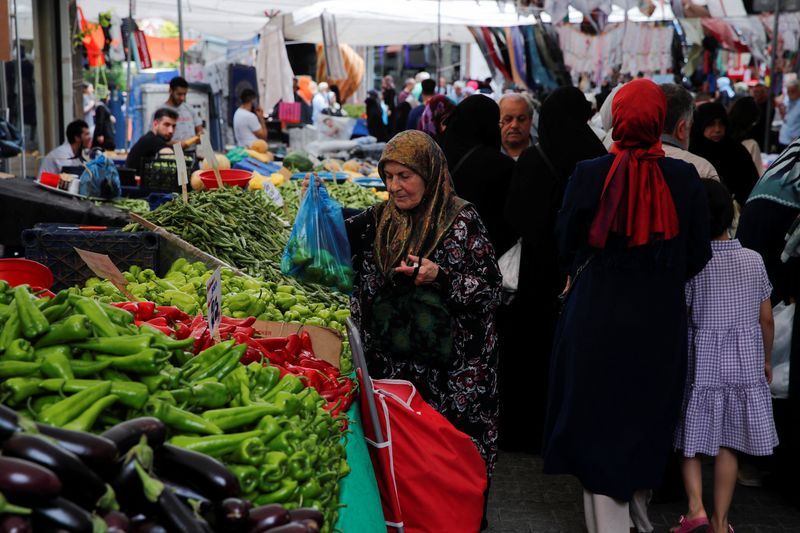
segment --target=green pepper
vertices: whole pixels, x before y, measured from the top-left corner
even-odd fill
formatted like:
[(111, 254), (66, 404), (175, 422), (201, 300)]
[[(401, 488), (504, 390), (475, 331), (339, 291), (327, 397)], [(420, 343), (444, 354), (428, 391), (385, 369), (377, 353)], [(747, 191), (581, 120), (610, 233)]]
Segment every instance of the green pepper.
[(193, 346), (195, 339), (191, 336), (181, 340), (176, 340), (146, 323), (139, 328), (139, 330), (142, 334), (151, 336), (153, 339), (152, 344), (167, 351), (180, 350), (188, 349)]
[[(277, 451), (270, 451), (265, 454), (263, 462), (260, 469), (260, 480), (264, 483), (273, 483), (279, 481), (285, 477), (288, 469), (288, 462), (289, 458), (287, 454)], [(263, 490), (267, 491), (269, 490), (263, 487)]]
[(349, 309), (341, 309), (333, 312), (333, 314), (336, 321), (340, 323), (345, 323), (347, 318), (351, 317), (351, 313)]
[(215, 362), (231, 348), (235, 345), (235, 340), (228, 340), (214, 345), (201, 352), (185, 364), (182, 368), (187, 376), (197, 369), (203, 368)]
[(258, 406), (254, 406), (235, 407), (205, 411), (202, 415), (202, 417), (214, 423), (220, 428), (224, 430), (234, 429), (254, 423), (267, 415), (274, 415), (283, 414), (283, 410), (276, 406), (271, 404), (265, 404)]
[(260, 398), (267, 394), (280, 380), (280, 371), (277, 367), (270, 365), (265, 367), (260, 363), (255, 362), (250, 364), (246, 367), (247, 372), (250, 377), (250, 384), (253, 395)]
[(0, 361), (0, 378), (5, 378), (27, 376), (35, 373), (39, 371), (42, 363), (36, 362), (31, 362), (10, 360), (12, 361)]
[(267, 445), (270, 450), (275, 451), (280, 451), (290, 455), (294, 453), (296, 449), (296, 442), (303, 438), (303, 435), (300, 431), (291, 429), (286, 429), (269, 441)]
[(239, 463), (254, 465), (259, 465), (264, 459), (266, 451), (264, 445), (259, 437), (252, 437), (241, 442), (232, 454), (231, 459)]
[(53, 325), (48, 333), (37, 341), (34, 346), (38, 348), (78, 341), (88, 338), (91, 334), (89, 327), (90, 323), (87, 317), (81, 314), (76, 314), (66, 318), (62, 321)]
[(232, 371), (239, 366), (239, 361), (244, 354), (247, 348), (247, 344), (241, 344), (234, 347), (224, 355), (220, 357), (217, 361), (207, 366), (203, 369), (201, 368), (199, 372), (190, 374), (187, 378), (190, 382), (195, 382), (212, 377), (221, 380)]
[[(253, 403), (251, 398), (250, 383), (248, 377), (246, 368), (241, 366), (235, 369), (222, 379), (222, 382), (233, 398), (232, 406), (236, 406), (249, 405)], [(253, 363), (259, 365), (259, 363)]]
[[(65, 354), (63, 350), (57, 350), (45, 349), (46, 353), (42, 356), (41, 363), (41, 372), (46, 376), (50, 378), (60, 378), (69, 380), (74, 378), (74, 374), (71, 367), (71, 359)], [(66, 352), (69, 353), (71, 351), (67, 348)], [(51, 348), (60, 348), (57, 346)]]
[(49, 379), (40, 381), (39, 387), (43, 390), (51, 392), (55, 392), (74, 393), (83, 391), (101, 384), (110, 384), (110, 393), (118, 396), (120, 403), (126, 406), (137, 410), (142, 408), (148, 399), (148, 389), (144, 384), (130, 381), (118, 381), (84, 380), (76, 379), (72, 380), (54, 379)]
[(128, 382), (132, 381), (130, 377), (123, 373), (113, 369), (114, 368), (106, 368), (102, 373), (102, 379), (111, 381), (120, 382)]
[(261, 419), (257, 425), (257, 429), (261, 432), (260, 436), (265, 443), (269, 442), (283, 431), (283, 428), (280, 422), (272, 416), (267, 415), (261, 418)]
[(240, 443), (249, 438), (258, 437), (262, 434), (258, 431), (249, 431), (240, 433), (206, 436), (194, 436), (178, 435), (171, 438), (169, 443), (174, 445), (218, 458), (222, 457), (234, 451)]
[(120, 398), (112, 393), (98, 400), (77, 417), (64, 426), (65, 429), (84, 432), (90, 431), (100, 415), (106, 409), (115, 403)]
[(317, 479), (312, 478), (305, 482), (303, 486), (300, 489), (300, 494), (303, 498), (304, 501), (313, 499), (319, 496), (323, 491)]
[(260, 506), (273, 503), (283, 503), (293, 498), (296, 494), (298, 490), (298, 482), (290, 479), (285, 479), (281, 481), (281, 487), (277, 490), (273, 492), (259, 496), (253, 503), (257, 506)]
[(326, 327), (326, 322), (324, 319), (314, 316), (307, 318), (304, 320), (304, 324), (307, 325), (322, 327)]
[(237, 294), (229, 295), (225, 302), (228, 307), (231, 311), (243, 311), (247, 309), (251, 304), (253, 300), (252, 296), (246, 293), (239, 293)]
[(133, 314), (121, 308), (101, 302), (98, 302), (100, 307), (114, 324), (122, 326), (133, 324), (135, 318)]
[(51, 324), (51, 325), (61, 319), (71, 308), (70, 303), (62, 303), (57, 305), (49, 306), (42, 311), (44, 315), (48, 320)]
[[(13, 341), (22, 335), (21, 324), (17, 314), (14, 310), (6, 322), (0, 335), (0, 351), (6, 350), (11, 343)], [(12, 309), (15, 309), (15, 304), (12, 304)]]
[(110, 361), (89, 361), (74, 359), (71, 362), (71, 367), (75, 376), (80, 378), (100, 373), (110, 365)]
[(111, 387), (109, 381), (86, 389), (64, 399), (57, 403), (50, 406), (41, 412), (38, 418), (40, 422), (51, 425), (61, 427), (78, 416), (101, 398), (109, 394)]
[(159, 419), (167, 425), (177, 430), (187, 432), (214, 435), (222, 434), (223, 432), (216, 424), (190, 412), (178, 408), (158, 399), (151, 399), (145, 406), (145, 411), (149, 416), (153, 416)]
[[(227, 405), (229, 396), (227, 387), (215, 380), (210, 380), (194, 384), (190, 387), (172, 390), (170, 392), (178, 403), (186, 403), (193, 406), (209, 408), (218, 408)], [(219, 423), (217, 424), (222, 430), (229, 429), (223, 427)]]
[(290, 294), (276, 294), (275, 299), (275, 305), (279, 308), (284, 312), (288, 310), (297, 303), (297, 298)]
[(230, 470), (236, 477), (239, 483), (242, 493), (247, 493), (255, 491), (258, 488), (259, 478), (258, 470), (253, 466), (232, 464), (231, 465), (227, 465)]
[(0, 390), (5, 394), (11, 394), (4, 400), (13, 405), (15, 405), (40, 392), (39, 383), (42, 381), (38, 378), (28, 378), (18, 377), (5, 380), (0, 384)]
[(27, 361), (29, 362), (34, 360), (34, 349), (30, 342), (25, 339), (19, 338), (12, 341), (6, 350), (1, 359), (21, 361)]
[(263, 399), (266, 401), (272, 400), (281, 391), (297, 394), (305, 388), (303, 384), (298, 377), (292, 374), (286, 374), (270, 392), (266, 394)]
[(74, 347), (104, 354), (124, 356), (129, 355), (136, 354), (149, 348), (154, 337), (147, 335), (130, 335), (122, 337), (101, 337), (88, 339), (80, 343), (76, 343)]
[(145, 384), (149, 392), (153, 393), (159, 389), (165, 384), (168, 379), (167, 376), (163, 375), (159, 372), (158, 374), (152, 375), (140, 376), (139, 379), (143, 384)]
[(110, 361), (110, 367), (119, 370), (132, 372), (145, 375), (152, 374), (157, 374), (161, 369), (169, 356), (164, 354), (161, 350), (151, 349), (147, 349), (135, 354), (124, 356), (111, 356), (99, 355), (95, 358), (99, 361)]
[(43, 410), (54, 404), (58, 403), (61, 399), (61, 397), (57, 395), (50, 395), (46, 396), (41, 396), (37, 398), (30, 404), (29, 409), (32, 413), (36, 415), (40, 414)]
[(21, 326), (22, 335), (30, 339), (37, 337), (49, 331), (50, 327), (49, 322), (40, 309), (35, 305), (29, 292), (22, 286), (17, 286), (14, 291), (14, 299), (17, 309), (17, 313)]
[(117, 329), (100, 303), (92, 299), (84, 298), (80, 298), (72, 305), (81, 313), (86, 316), (97, 334), (103, 337), (115, 337), (119, 336)]

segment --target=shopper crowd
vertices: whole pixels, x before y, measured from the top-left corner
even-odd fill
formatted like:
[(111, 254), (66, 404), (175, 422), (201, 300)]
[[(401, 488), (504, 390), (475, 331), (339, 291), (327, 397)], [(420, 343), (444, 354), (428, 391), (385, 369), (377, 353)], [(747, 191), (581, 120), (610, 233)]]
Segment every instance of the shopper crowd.
[[(584, 508), (588, 532), (653, 531), (646, 510), (654, 491), (663, 490), (670, 477), (682, 476), (688, 507), (684, 516), (675, 516), (675, 531), (733, 531), (728, 519), (741, 458), (769, 456), (785, 447), (796, 446), (795, 430), (775, 426), (770, 386), (772, 379), (773, 304), (794, 301), (798, 292), (798, 260), (781, 261), (787, 231), (800, 213), (798, 170), (800, 124), (793, 124), (800, 87), (790, 83), (779, 141), (786, 149), (765, 175), (762, 157), (765, 117), (763, 86), (754, 86), (750, 94), (737, 94), (733, 88), (697, 99), (682, 86), (635, 79), (590, 99), (578, 88), (559, 88), (538, 101), (523, 93), (493, 94), (488, 84), (437, 82), (425, 74), (406, 80), (399, 93), (390, 77), (366, 98), (369, 133), (387, 142), (378, 170), (390, 194), (389, 201), (346, 221), (357, 276), (351, 305), (364, 337), (368, 364), (374, 377), (411, 380), (428, 401), (477, 444), (491, 477), (498, 449), (543, 454), (545, 473), (576, 475), (584, 488)], [(414, 338), (415, 317), (399, 310), (388, 318), (371, 314), (382, 300), (410, 299), (436, 310), (436, 320), (452, 349), (442, 356), (441, 347), (419, 346), (420, 358), (393, 355), (392, 342), (374, 335), (382, 320), (392, 320), (388, 329)], [(702, 498), (701, 457), (714, 457), (714, 505), (706, 510)], [(785, 459), (792, 472), (797, 459)]]

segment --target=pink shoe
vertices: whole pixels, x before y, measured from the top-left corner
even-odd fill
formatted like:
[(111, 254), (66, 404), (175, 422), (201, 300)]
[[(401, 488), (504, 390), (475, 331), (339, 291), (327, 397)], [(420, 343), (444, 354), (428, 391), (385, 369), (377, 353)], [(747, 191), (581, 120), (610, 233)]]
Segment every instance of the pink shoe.
[(709, 521), (707, 517), (700, 517), (693, 520), (688, 520), (685, 516), (681, 516), (679, 520), (679, 527), (670, 530), (673, 533), (698, 533), (707, 531), (709, 525)]

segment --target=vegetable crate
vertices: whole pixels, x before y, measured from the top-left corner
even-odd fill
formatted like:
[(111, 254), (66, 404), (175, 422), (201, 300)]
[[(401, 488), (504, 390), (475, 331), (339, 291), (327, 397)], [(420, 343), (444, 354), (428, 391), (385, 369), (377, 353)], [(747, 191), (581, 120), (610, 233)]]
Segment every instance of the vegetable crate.
[(33, 229), (23, 230), (22, 241), (25, 247), (25, 257), (43, 264), (50, 268), (54, 277), (53, 291), (57, 291), (68, 287), (84, 285), (87, 279), (95, 275), (75, 251), (75, 247), (85, 250), (108, 255), (113, 262), (123, 271), (134, 265), (155, 270), (158, 264), (159, 239), (157, 234), (150, 232), (124, 232), (115, 227), (104, 230), (89, 230), (76, 226), (60, 224), (37, 224)]
[[(143, 192), (159, 192), (163, 193), (176, 192), (180, 192), (180, 188), (177, 181), (177, 164), (174, 158), (156, 158), (144, 160), (140, 186)], [(195, 162), (194, 157), (185, 156), (187, 172), (191, 173)]]

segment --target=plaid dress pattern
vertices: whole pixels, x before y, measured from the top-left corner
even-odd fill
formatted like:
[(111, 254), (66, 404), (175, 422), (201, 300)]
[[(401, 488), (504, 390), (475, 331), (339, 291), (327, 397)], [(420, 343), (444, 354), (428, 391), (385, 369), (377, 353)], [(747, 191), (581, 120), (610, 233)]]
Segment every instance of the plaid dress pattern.
[(742, 247), (738, 240), (712, 241), (712, 258), (703, 270), (686, 284), (686, 299), (689, 310), (689, 357), (682, 417), (676, 430), (675, 445), (687, 458), (699, 454), (717, 456), (720, 446), (757, 456), (770, 455), (778, 440), (774, 424), (770, 392), (764, 372), (764, 352), (762, 332), (759, 323), (759, 309), (762, 302), (769, 299), (772, 289), (760, 254)]

